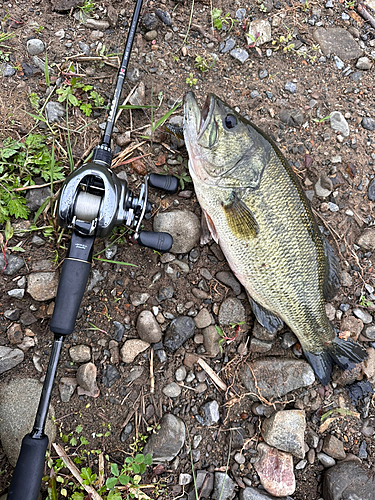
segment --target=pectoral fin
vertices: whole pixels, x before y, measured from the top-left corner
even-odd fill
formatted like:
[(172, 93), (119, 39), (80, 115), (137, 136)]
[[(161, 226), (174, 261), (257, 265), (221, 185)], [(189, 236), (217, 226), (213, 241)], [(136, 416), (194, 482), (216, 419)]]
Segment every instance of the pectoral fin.
[(228, 198), (222, 205), (227, 222), (230, 229), (235, 236), (240, 239), (249, 239), (255, 238), (259, 231), (259, 227), (251, 211), (243, 201), (239, 199), (236, 193), (232, 191)]
[(277, 316), (256, 302), (248, 294), (248, 299), (250, 303), (253, 312), (255, 316), (258, 321), (269, 333), (273, 334), (280, 330), (284, 326), (284, 322)]
[(326, 259), (325, 273), (323, 285), (323, 293), (325, 300), (329, 301), (333, 299), (336, 295), (340, 286), (340, 276), (341, 272), (340, 263), (332, 247), (324, 237), (323, 239), (323, 246)]

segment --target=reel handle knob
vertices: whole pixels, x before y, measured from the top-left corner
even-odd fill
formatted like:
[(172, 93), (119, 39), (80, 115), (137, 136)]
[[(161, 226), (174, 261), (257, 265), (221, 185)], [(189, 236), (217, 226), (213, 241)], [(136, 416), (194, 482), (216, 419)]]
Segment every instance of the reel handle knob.
[(163, 175), (151, 173), (149, 177), (148, 182), (149, 186), (168, 192), (168, 193), (173, 194), (177, 191), (178, 187), (178, 180), (175, 176), (169, 175)]
[(142, 246), (148, 247), (160, 252), (168, 252), (171, 248), (173, 244), (173, 237), (168, 233), (162, 232), (144, 231), (140, 231), (137, 241)]

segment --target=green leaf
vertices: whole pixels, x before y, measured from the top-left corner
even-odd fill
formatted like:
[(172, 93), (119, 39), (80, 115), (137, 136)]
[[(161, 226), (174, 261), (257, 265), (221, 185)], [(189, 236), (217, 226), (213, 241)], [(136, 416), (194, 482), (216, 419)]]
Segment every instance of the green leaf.
[(143, 474), (146, 470), (147, 467), (146, 464), (142, 463), (143, 464), (139, 464), (140, 470), (140, 474)]
[(131, 478), (127, 475), (123, 474), (118, 477), (120, 478), (118, 478), (121, 485), (127, 485), (129, 483), (130, 479)]
[(75, 432), (80, 433), (82, 432), (83, 428), (83, 426), (79, 424), (76, 428), (75, 431)]
[(5, 229), (5, 233), (4, 231), (6, 241), (8, 241), (12, 238), (13, 234), (13, 228), (10, 221), (9, 220), (6, 222)]
[(72, 446), (76, 446), (78, 441), (77, 440), (75, 437), (72, 437), (70, 440), (71, 447)]
[(69, 95), (68, 93), (68, 100), (72, 105), (77, 107), (78, 105), (79, 107), (80, 102), (74, 95), (70, 93)]
[(144, 455), (142, 454), (137, 454), (134, 459), (134, 461), (138, 463), (139, 464), (144, 462)]
[(140, 467), (137, 463), (133, 463), (132, 467), (135, 474), (139, 474), (140, 472)]
[(80, 439), (81, 445), (88, 445), (89, 443), (85, 437), (81, 436)]
[(112, 463), (111, 466), (111, 473), (115, 476), (119, 476), (119, 472), (118, 465), (116, 463)]
[(22, 198), (18, 197), (16, 198), (10, 199), (8, 205), (8, 211), (10, 215), (12, 215), (17, 218), (22, 218), (26, 219), (28, 216), (29, 211), (24, 205), (26, 204), (26, 200)]
[(89, 117), (90, 116), (92, 112), (92, 108), (91, 104), (87, 103), (82, 103), (80, 106), (80, 110), (87, 116)]
[(130, 456), (125, 459), (125, 463), (130, 464), (134, 463), (133, 462), (133, 458)]
[(152, 465), (152, 455), (149, 453), (145, 455), (144, 459), (144, 463), (147, 465)]
[(113, 489), (116, 485), (118, 481), (118, 478), (116, 477), (111, 477), (106, 480), (106, 485), (108, 489)]

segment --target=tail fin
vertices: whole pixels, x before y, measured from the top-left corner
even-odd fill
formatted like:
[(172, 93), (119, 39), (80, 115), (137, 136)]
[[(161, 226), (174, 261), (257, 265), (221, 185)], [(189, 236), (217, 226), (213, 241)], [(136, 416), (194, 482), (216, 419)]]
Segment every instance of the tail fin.
[(335, 337), (331, 344), (320, 354), (304, 351), (304, 353), (309, 363), (312, 367), (316, 375), (323, 385), (327, 385), (330, 381), (332, 370), (334, 364), (338, 365), (342, 370), (352, 369), (356, 363), (360, 363), (368, 357), (367, 351), (358, 344), (350, 339), (346, 340)]

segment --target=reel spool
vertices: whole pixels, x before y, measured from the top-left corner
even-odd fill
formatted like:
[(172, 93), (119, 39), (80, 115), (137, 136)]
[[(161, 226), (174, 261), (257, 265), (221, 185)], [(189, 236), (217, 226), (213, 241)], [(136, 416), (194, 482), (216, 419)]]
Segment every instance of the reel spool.
[(101, 197), (81, 190), (77, 196), (75, 203), (74, 209), (74, 213), (77, 219), (88, 222), (92, 222), (93, 220), (97, 218), (99, 211), (102, 199)]

